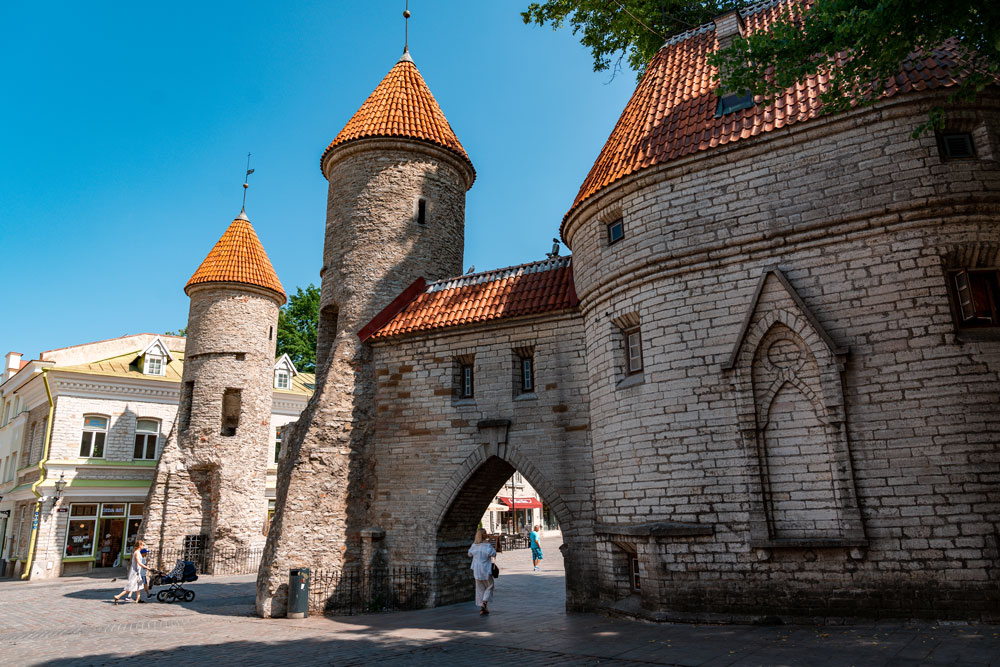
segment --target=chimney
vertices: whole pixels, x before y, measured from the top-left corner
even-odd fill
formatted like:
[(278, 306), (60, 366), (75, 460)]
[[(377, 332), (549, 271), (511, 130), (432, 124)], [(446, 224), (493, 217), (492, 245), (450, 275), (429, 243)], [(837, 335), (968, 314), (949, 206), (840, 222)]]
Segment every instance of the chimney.
[(5, 359), (6, 360), (5, 365), (4, 380), (6, 380), (13, 376), (20, 368), (22, 356), (23, 354), (11, 351), (6, 354)]
[[(719, 52), (730, 47), (734, 38), (745, 36), (745, 26), (742, 18), (738, 10), (733, 10), (714, 19)], [(746, 91), (735, 91), (724, 88), (720, 85), (720, 98), (716, 113), (717, 117), (752, 107), (754, 103), (753, 95)], [(727, 78), (726, 64), (722, 65), (718, 74), (719, 82)]]
[(743, 37), (744, 31), (744, 24), (738, 10), (734, 10), (721, 15), (714, 20), (716, 35), (719, 45), (719, 51), (729, 47), (734, 37), (738, 35)]

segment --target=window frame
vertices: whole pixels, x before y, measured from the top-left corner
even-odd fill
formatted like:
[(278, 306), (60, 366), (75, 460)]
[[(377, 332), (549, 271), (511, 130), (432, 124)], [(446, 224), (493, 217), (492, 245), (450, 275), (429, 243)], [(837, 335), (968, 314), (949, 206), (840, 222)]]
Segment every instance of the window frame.
[[(145, 375), (156, 376), (160, 377), (165, 376), (166, 365), (164, 356), (147, 353), (144, 360), (143, 367), (143, 372)], [(152, 371), (151, 367), (154, 362), (157, 366), (157, 372)]]
[[(625, 365), (626, 375), (631, 376), (641, 374), (644, 370), (644, 364), (642, 344), (641, 326), (634, 326), (623, 331), (624, 341)], [(638, 342), (637, 349), (638, 351), (638, 366), (633, 368), (632, 344), (631, 340), (633, 336), (638, 336)]]
[(521, 394), (530, 394), (535, 392), (536, 382), (534, 362), (533, 355), (525, 355), (519, 357), (520, 383)]
[[(133, 441), (134, 445), (133, 450), (133, 460), (156, 460), (159, 436), (162, 429), (162, 425), (161, 420), (153, 418), (144, 417), (136, 419), (135, 435)], [(148, 422), (156, 424), (156, 431), (140, 430), (139, 422)], [(142, 456), (136, 456), (136, 452), (138, 447), (140, 437), (143, 440), (141, 452)], [(152, 436), (152, 456), (148, 456), (150, 444), (150, 436)]]
[(462, 363), (459, 368), (459, 378), (460, 382), (459, 393), (459, 398), (464, 399), (474, 398), (475, 394), (475, 372), (473, 363)]
[[(1000, 268), (991, 267), (981, 268), (960, 268), (947, 271), (947, 288), (953, 304), (953, 316), (957, 328), (964, 331), (981, 330), (991, 331), (1000, 329)], [(981, 276), (986, 293), (983, 297), (987, 300), (985, 304), (976, 304), (977, 295), (970, 276)], [(989, 317), (980, 317), (977, 313), (987, 308), (990, 312)]]
[[(285, 369), (278, 369), (275, 371), (274, 388), (279, 389), (287, 390), (291, 388), (291, 373)], [(284, 378), (285, 386), (281, 386), (281, 379)]]
[[(623, 215), (606, 223), (606, 235), (608, 246), (611, 246), (621, 241), (625, 238), (624, 221)], [(621, 231), (620, 235), (616, 238), (614, 237), (613, 230), (615, 227), (619, 227)]]
[[(939, 156), (942, 161), (963, 160), (973, 160), (977, 158), (976, 144), (972, 132), (951, 129), (941, 131), (936, 134)], [(950, 155), (949, 140), (956, 137), (961, 137), (966, 140), (969, 151), (969, 155)]]
[[(107, 441), (107, 437), (111, 424), (110, 416), (97, 413), (88, 413), (83, 415), (83, 423), (79, 454), (79, 458), (98, 459), (104, 458)], [(105, 420), (106, 424), (103, 430), (92, 429), (88, 429), (87, 424), (87, 419), (93, 417), (97, 417)], [(100, 440), (100, 454), (95, 454), (97, 448), (93, 445), (97, 439), (97, 435), (103, 436)], [(88, 453), (84, 454), (85, 441), (89, 433), (91, 436), (89, 440)]]
[[(73, 558), (90, 558), (94, 557), (97, 540), (97, 527), (99, 518), (102, 510), (101, 503), (87, 502), (82, 503), (71, 503), (68, 508), (67, 521), (62, 552), (62, 559)], [(70, 535), (73, 522), (90, 522), (90, 549), (89, 553), (67, 553), (67, 548), (70, 544)], [(93, 514), (74, 514), (74, 507), (79, 508), (91, 506), (94, 508)]]
[(277, 465), (279, 460), (280, 453), (283, 442), (283, 435), (282, 430), (285, 425), (280, 425), (275, 428), (275, 433), (272, 445), (273, 456), (272, 457), (272, 465)]

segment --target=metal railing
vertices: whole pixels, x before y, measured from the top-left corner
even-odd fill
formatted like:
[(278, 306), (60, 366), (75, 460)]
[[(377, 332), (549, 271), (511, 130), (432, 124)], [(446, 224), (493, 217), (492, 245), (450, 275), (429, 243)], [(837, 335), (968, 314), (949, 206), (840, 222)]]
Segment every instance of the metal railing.
[(527, 536), (517, 535), (501, 534), (499, 537), (499, 547), (495, 546), (498, 551), (509, 551), (529, 548), (529, 540)]
[(311, 573), (309, 588), (309, 608), (311, 612), (335, 615), (346, 615), (426, 608), (430, 597), (430, 575), (427, 570), (411, 567), (386, 567), (373, 569), (349, 568), (342, 570), (316, 570)]
[(263, 548), (236, 549), (236, 548), (213, 550), (209, 548), (200, 547), (195, 549), (176, 548), (172, 549), (155, 550), (150, 553), (148, 560), (155, 568), (169, 571), (177, 560), (194, 561), (200, 575), (231, 575), (256, 574), (263, 554)]

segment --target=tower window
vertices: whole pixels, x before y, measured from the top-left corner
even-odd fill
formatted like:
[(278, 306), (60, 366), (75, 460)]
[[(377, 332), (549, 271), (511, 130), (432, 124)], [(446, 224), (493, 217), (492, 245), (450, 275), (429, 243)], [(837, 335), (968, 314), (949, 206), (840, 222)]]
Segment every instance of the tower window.
[(985, 270), (961, 270), (952, 274), (952, 287), (959, 317), (960, 327), (997, 327), (1000, 323), (1000, 272), (995, 268)]
[(622, 239), (624, 235), (623, 218), (618, 218), (607, 225), (608, 243), (610, 245), (615, 243)]
[(967, 159), (975, 157), (975, 152), (971, 134), (967, 133), (946, 132), (938, 135), (938, 142), (939, 152), (942, 158), (947, 159)]
[(417, 204), (417, 220), (418, 224), (425, 225), (426, 223), (426, 199), (420, 198)]
[(239, 425), (239, 419), (241, 407), (241, 389), (226, 388), (223, 395), (222, 414), (221, 435), (226, 436), (231, 436), (235, 435)]
[(183, 386), (179, 411), (179, 418), (180, 422), (179, 426), (181, 431), (187, 430), (190, 424), (194, 381), (186, 381)]
[(640, 329), (637, 327), (624, 332), (626, 345), (626, 368), (629, 375), (636, 374), (642, 372), (643, 368), (641, 333)]
[(472, 398), (474, 395), (474, 372), (472, 364), (463, 364), (460, 369), (460, 396), (463, 398)]
[(522, 393), (533, 393), (535, 385), (533, 358), (529, 356), (520, 357), (521, 381), (521, 389)]

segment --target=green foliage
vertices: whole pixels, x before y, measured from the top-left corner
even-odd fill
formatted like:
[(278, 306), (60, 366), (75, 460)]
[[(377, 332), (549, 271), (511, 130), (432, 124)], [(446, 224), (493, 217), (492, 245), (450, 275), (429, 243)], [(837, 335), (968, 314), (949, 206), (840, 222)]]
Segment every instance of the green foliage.
[[(919, 58), (933, 57), (933, 50), (952, 38), (958, 46), (960, 65), (969, 75), (951, 91), (947, 102), (972, 99), (1000, 75), (1000, 3), (960, 0), (944, 3), (925, 0), (818, 0), (811, 8), (799, 17), (786, 11), (769, 32), (752, 33), (746, 38), (735, 39), (729, 48), (710, 56), (710, 62), (730, 72), (722, 83), (727, 90), (745, 90), (764, 96), (766, 104), (797, 82), (816, 74), (829, 76), (830, 88), (820, 96), (827, 110), (840, 111), (855, 105), (869, 105), (876, 102), (888, 83), (898, 74), (902, 62), (913, 52)], [(943, 108), (932, 110), (930, 119), (916, 133), (943, 122)]]
[(175, 331), (168, 331), (164, 332), (164, 335), (173, 336), (186, 336), (187, 326), (185, 326)]
[(613, 73), (620, 71), (622, 59), (627, 56), (628, 65), (641, 76), (650, 60), (670, 36), (700, 25), (741, 4), (732, 0), (549, 0), (541, 3), (533, 2), (520, 14), (525, 24), (550, 25), (556, 31), (568, 23), (574, 35), (582, 32), (581, 43), (590, 49), (594, 59), (594, 71), (603, 71), (612, 67), (613, 56), (618, 56), (613, 65)]
[[(857, 105), (873, 104), (910, 52), (926, 56), (950, 38), (959, 45), (961, 66), (969, 73), (962, 83), (951, 91), (948, 102), (972, 99), (1000, 75), (1000, 1), (960, 0), (944, 3), (925, 0), (818, 0), (801, 16), (785, 14), (769, 31), (734, 39), (729, 48), (710, 56), (710, 62), (724, 71), (719, 91), (749, 91), (764, 97), (766, 103), (810, 74), (828, 75), (831, 88), (821, 97), (828, 110), (838, 111)], [(592, 51), (595, 71), (608, 69), (617, 53), (616, 71), (625, 55), (629, 65), (641, 74), (667, 37), (708, 21), (747, 2), (720, 0), (552, 0), (531, 3), (521, 15), (524, 22), (561, 28), (567, 22), (575, 33), (582, 32), (581, 43)], [(942, 123), (943, 109), (932, 110), (929, 122), (918, 131)]]
[(318, 318), (319, 314), (320, 290), (311, 283), (304, 291), (300, 286), (294, 294), (290, 295), (288, 302), (279, 312), (277, 332), (277, 356), (287, 353), (299, 372), (315, 372)]

